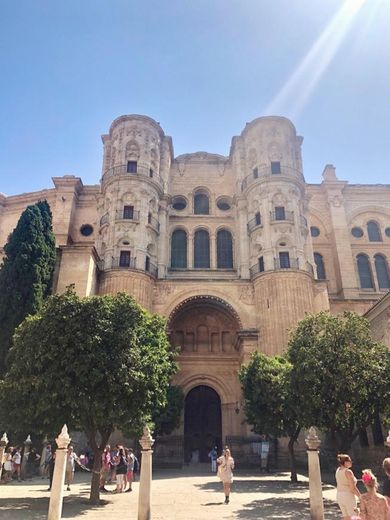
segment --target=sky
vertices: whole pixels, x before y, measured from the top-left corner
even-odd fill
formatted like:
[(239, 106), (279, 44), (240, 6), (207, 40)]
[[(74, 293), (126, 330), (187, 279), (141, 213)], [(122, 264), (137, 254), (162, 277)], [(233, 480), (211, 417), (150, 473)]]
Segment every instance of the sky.
[(102, 147), (100, 136), (107, 132), (112, 121), (122, 114), (144, 114), (159, 121), (166, 134), (172, 136), (175, 156), (200, 150), (228, 155), (232, 137), (240, 134), (247, 122), (264, 115), (282, 115), (292, 119), (299, 135), (304, 136), (303, 149), (304, 175), (308, 183), (320, 183), (325, 164), (335, 164), (339, 178), (354, 183), (390, 183), (390, 0), (165, 0), (2, 0), (0, 24), (0, 192), (10, 195), (53, 187), (51, 177), (72, 174), (81, 177), (84, 184), (97, 184), (101, 175)]

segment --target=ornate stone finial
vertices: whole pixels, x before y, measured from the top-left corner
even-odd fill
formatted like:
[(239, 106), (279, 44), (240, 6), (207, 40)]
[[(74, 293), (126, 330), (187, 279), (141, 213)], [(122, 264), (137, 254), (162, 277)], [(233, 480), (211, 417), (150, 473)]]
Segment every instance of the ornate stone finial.
[(313, 425), (309, 430), (307, 438), (305, 440), (307, 447), (308, 445), (308, 450), (317, 450), (319, 447), (321, 443), (320, 439), (318, 438), (316, 429)]
[(338, 179), (336, 175), (336, 169), (333, 165), (329, 164), (327, 164), (324, 169), (322, 176), (325, 182), (328, 181), (337, 181)]
[(59, 449), (66, 449), (70, 443), (71, 439), (68, 433), (68, 429), (66, 425), (65, 423), (59, 435), (56, 439), (56, 442)]
[(143, 450), (151, 450), (152, 447), (154, 443), (154, 439), (152, 437), (151, 432), (148, 426), (145, 426), (143, 430), (143, 435), (139, 441)]
[(49, 443), (47, 435), (46, 434), (43, 440), (43, 443), (44, 445)]
[(3, 435), (0, 440), (1, 445), (6, 446), (8, 443), (9, 442), (6, 432), (4, 432)]
[(388, 435), (385, 442), (385, 445), (390, 448), (390, 431), (389, 429)]
[(24, 444), (30, 444), (31, 446), (32, 442), (31, 439), (30, 434), (29, 434), (24, 442)]

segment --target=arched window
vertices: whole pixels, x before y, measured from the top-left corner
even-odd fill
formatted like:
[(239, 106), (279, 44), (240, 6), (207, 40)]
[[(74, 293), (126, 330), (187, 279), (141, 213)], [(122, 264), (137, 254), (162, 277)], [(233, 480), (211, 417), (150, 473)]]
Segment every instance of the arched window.
[(210, 252), (209, 233), (205, 230), (199, 230), (195, 232), (194, 239), (194, 268), (210, 268)]
[(230, 232), (226, 230), (220, 230), (217, 234), (217, 268), (233, 268), (233, 255), (232, 240), (232, 236)]
[(185, 231), (180, 229), (173, 231), (171, 239), (171, 268), (187, 268), (187, 235)]
[(389, 269), (386, 257), (380, 254), (376, 254), (374, 257), (375, 261), (375, 266), (379, 289), (386, 289), (390, 288), (390, 280)]
[(207, 195), (202, 193), (197, 193), (194, 198), (194, 214), (201, 214), (208, 215), (209, 213), (209, 200)]
[(367, 230), (369, 241), (382, 241), (382, 239), (380, 231), (378, 224), (374, 221), (369, 221), (367, 224)]
[(326, 277), (325, 267), (322, 255), (319, 253), (314, 253), (314, 258), (316, 266), (317, 272), (317, 277), (319, 280), (323, 280), (327, 278)]
[(369, 289), (373, 289), (374, 287), (371, 269), (369, 258), (366, 254), (358, 254), (357, 257), (357, 264), (361, 288)]

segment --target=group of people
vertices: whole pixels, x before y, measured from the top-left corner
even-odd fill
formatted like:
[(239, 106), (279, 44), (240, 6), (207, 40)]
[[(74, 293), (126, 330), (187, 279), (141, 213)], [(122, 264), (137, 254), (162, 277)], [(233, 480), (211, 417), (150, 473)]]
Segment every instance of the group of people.
[(7, 447), (5, 454), (3, 468), (4, 473), (3, 474), (4, 482), (6, 483), (10, 482), (13, 478), (17, 478), (18, 481), (21, 481), (21, 476), (22, 454), (22, 449), (20, 446), (15, 448), (13, 447)]
[[(361, 480), (365, 487), (367, 492), (362, 494), (357, 487), (357, 480), (352, 470), (352, 461), (350, 456), (346, 454), (339, 454), (338, 457), (339, 466), (336, 472), (337, 492), (337, 501), (342, 513), (343, 520), (390, 520), (390, 458), (386, 458), (383, 462), (383, 468), (386, 476), (382, 491), (383, 495), (378, 493), (378, 480), (370, 469), (363, 470)], [(360, 513), (358, 507), (358, 501), (360, 501)]]
[(100, 478), (100, 492), (109, 492), (105, 487), (106, 483), (116, 482), (116, 488), (113, 493), (131, 492), (134, 479), (134, 475), (139, 469), (139, 463), (137, 458), (131, 448), (126, 448), (121, 445), (117, 445), (112, 451), (110, 445), (107, 445), (102, 454), (102, 460)]

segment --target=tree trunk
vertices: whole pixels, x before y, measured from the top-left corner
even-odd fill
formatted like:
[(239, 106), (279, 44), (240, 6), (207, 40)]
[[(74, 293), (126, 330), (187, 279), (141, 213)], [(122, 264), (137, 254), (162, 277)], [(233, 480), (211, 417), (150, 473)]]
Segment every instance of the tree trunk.
[(290, 437), (288, 445), (289, 456), (290, 466), (291, 476), (291, 480), (294, 484), (298, 482), (296, 465), (296, 461), (294, 449), (294, 445), (296, 440), (294, 437)]
[(106, 446), (112, 430), (108, 430), (103, 433), (100, 432), (100, 444), (96, 440), (97, 431), (92, 431), (89, 436), (89, 441), (94, 453), (94, 460), (92, 472), (91, 484), (90, 499), (90, 503), (97, 505), (100, 503), (100, 476), (102, 461), (102, 454), (105, 447)]
[(102, 459), (101, 461), (102, 456), (102, 452), (101, 447), (95, 446), (93, 452), (94, 450), (94, 460), (92, 472), (91, 485), (90, 498), (90, 502), (95, 505), (99, 504), (100, 500), (100, 474)]

